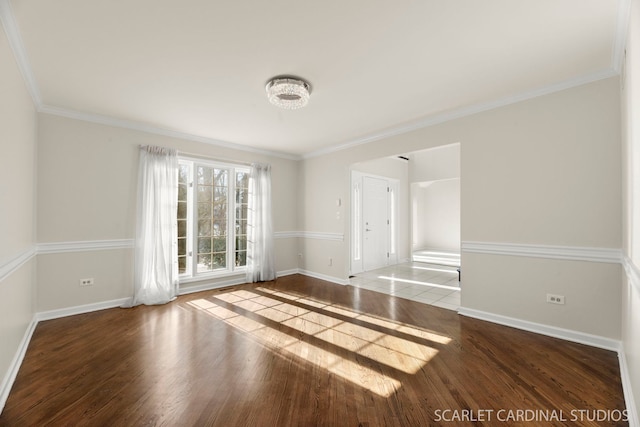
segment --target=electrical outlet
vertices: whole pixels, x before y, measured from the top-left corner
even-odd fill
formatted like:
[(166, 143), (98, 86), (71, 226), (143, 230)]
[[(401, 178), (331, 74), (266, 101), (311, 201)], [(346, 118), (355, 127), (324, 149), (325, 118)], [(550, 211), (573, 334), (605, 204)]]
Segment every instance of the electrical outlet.
[(547, 302), (550, 303), (564, 305), (565, 303), (565, 296), (552, 294), (547, 294), (546, 297)]
[(94, 278), (87, 278), (83, 279), (80, 279), (80, 286), (90, 286), (94, 285)]

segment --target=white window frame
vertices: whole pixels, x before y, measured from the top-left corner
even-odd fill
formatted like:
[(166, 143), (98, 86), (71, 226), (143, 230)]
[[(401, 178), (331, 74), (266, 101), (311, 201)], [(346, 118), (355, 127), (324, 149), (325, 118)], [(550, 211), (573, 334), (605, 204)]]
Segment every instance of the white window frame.
[[(250, 173), (250, 167), (246, 165), (227, 163), (203, 159), (184, 157), (179, 157), (179, 165), (188, 165), (190, 172), (187, 185), (187, 236), (186, 240), (187, 252), (185, 273), (179, 274), (179, 283), (185, 283), (246, 273), (246, 266), (235, 266), (236, 238), (235, 234), (236, 214), (236, 172)], [(196, 207), (198, 202), (196, 188), (196, 172), (199, 165), (210, 168), (224, 169), (228, 171), (228, 185), (226, 221), (226, 267), (206, 272), (197, 272), (197, 251), (198, 241), (196, 233), (197, 221), (197, 211)]]

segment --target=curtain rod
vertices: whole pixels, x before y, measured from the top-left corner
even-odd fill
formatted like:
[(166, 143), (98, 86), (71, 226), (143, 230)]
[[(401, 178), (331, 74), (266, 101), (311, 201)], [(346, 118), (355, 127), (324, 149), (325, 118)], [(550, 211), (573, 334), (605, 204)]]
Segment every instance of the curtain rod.
[[(218, 162), (237, 164), (249, 166), (252, 166), (253, 162), (249, 162), (234, 160), (230, 159), (218, 158), (196, 153), (192, 153), (179, 150), (176, 150), (178, 155), (196, 158)], [(139, 148), (147, 147), (149, 145), (139, 145)]]

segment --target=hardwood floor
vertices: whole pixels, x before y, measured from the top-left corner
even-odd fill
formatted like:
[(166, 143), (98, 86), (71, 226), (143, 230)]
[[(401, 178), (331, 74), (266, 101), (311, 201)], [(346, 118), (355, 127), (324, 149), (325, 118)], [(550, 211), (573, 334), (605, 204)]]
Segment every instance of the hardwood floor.
[(617, 358), (615, 353), (459, 316), (456, 312), (349, 286), (341, 286), (294, 274), (265, 284), (248, 285), (182, 296), (169, 305), (106, 310), (39, 323), (0, 420), (1, 426), (214, 426), (281, 426), (582, 425), (628, 425), (621, 419), (624, 403)]

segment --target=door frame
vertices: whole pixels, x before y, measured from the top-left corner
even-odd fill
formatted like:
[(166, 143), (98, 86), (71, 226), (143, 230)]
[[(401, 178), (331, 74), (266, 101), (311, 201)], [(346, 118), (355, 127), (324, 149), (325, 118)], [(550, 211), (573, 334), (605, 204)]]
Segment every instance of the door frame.
[(351, 201), (350, 230), (350, 240), (349, 257), (350, 275), (364, 272), (363, 244), (364, 238), (363, 204), (362, 200), (363, 194), (363, 179), (366, 177), (385, 180), (388, 188), (387, 205), (387, 217), (389, 221), (387, 247), (388, 256), (387, 261), (387, 265), (394, 265), (398, 263), (398, 221), (399, 199), (398, 195), (399, 185), (399, 180), (383, 176), (352, 170), (350, 178), (350, 197)]

